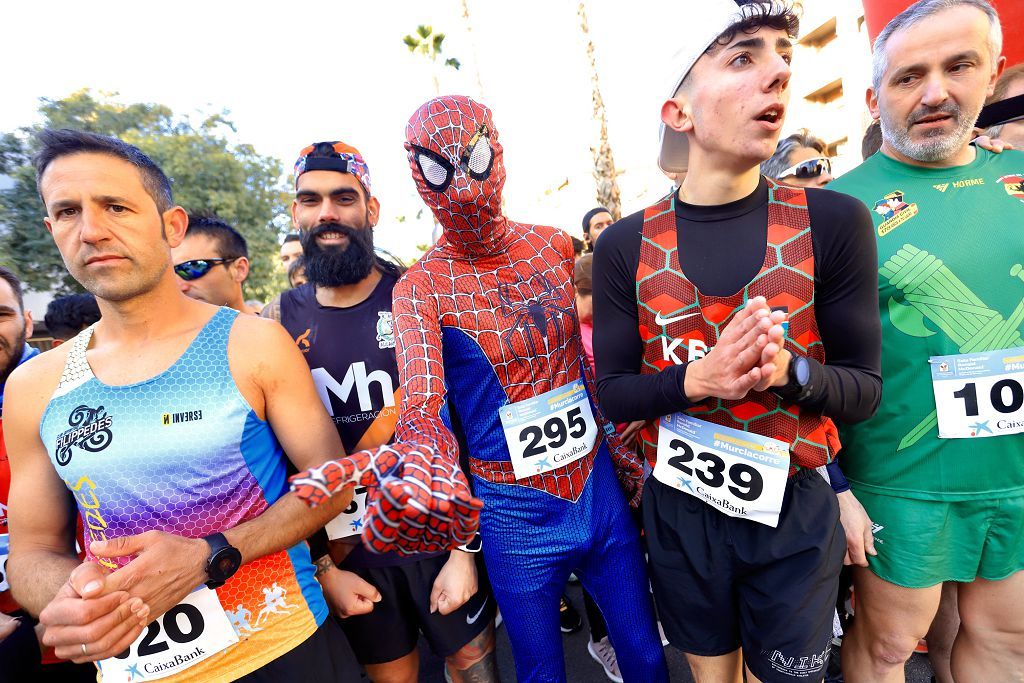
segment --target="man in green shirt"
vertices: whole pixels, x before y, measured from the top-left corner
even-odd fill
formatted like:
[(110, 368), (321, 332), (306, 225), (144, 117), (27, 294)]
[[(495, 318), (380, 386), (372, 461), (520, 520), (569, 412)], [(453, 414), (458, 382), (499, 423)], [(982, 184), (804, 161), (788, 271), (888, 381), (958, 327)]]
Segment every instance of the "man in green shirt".
[(903, 665), (935, 616), (943, 581), (956, 582), (962, 625), (952, 651), (952, 673), (957, 682), (1019, 680), (1024, 674), (1024, 619), (1020, 608), (1024, 588), (1024, 388), (1024, 152), (1008, 151), (998, 155), (969, 145), (974, 123), (1003, 66), (999, 18), (986, 0), (921, 0), (893, 19), (874, 43), (873, 86), (868, 92), (868, 107), (882, 125), (882, 150), (829, 187), (861, 199), (874, 213), (879, 262), (879, 299), (883, 331), (883, 398), (874, 419), (844, 429), (842, 464), (855, 493), (873, 521), (875, 555), (867, 568), (855, 568), (856, 620), (843, 649), (844, 672), (848, 681), (903, 681)]

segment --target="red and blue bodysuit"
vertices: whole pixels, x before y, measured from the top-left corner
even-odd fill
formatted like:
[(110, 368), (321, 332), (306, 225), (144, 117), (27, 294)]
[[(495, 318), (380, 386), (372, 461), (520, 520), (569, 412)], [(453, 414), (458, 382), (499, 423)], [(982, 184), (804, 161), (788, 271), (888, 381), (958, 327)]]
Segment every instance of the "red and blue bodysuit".
[[(293, 489), (312, 503), (356, 481), (375, 487), (364, 543), (382, 550), (388, 542), (404, 550), (463, 542), (478, 514), (485, 563), (509, 634), (519, 681), (565, 681), (559, 623), (559, 598), (571, 571), (577, 574), (604, 614), (624, 679), (667, 682), (667, 671), (655, 621), (638, 530), (628, 507), (639, 500), (643, 472), (640, 457), (623, 446), (596, 404), (593, 381), (580, 338), (572, 287), (573, 251), (569, 236), (557, 229), (508, 221), (501, 213), (501, 192), (505, 178), (501, 146), (489, 110), (468, 97), (446, 96), (429, 101), (416, 111), (406, 129), (406, 147), (417, 188), (443, 228), (443, 238), (395, 285), (393, 310), (403, 402), (394, 444), (381, 450), (358, 453), (295, 478)], [(475, 493), (483, 504), (469, 496), (458, 468), (460, 440), (465, 448)]]

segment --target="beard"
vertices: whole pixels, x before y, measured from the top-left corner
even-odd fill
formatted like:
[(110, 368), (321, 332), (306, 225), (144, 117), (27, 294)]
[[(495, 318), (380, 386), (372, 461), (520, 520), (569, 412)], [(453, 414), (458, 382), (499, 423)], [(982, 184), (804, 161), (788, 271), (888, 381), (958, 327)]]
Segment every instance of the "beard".
[(25, 333), (24, 328), (15, 339), (13, 344), (9, 344), (6, 338), (0, 335), (0, 352), (8, 356), (7, 361), (0, 366), (0, 387), (2, 387), (19, 363), (24, 352), (25, 346)]
[[(944, 160), (956, 154), (970, 140), (975, 122), (980, 112), (980, 106), (974, 111), (965, 111), (953, 102), (948, 102), (936, 107), (923, 107), (913, 112), (906, 121), (898, 121), (883, 109), (880, 123), (883, 139), (904, 156), (923, 162), (935, 162)], [(922, 140), (913, 140), (909, 132), (914, 123), (927, 116), (943, 112), (955, 118), (956, 126), (949, 134), (936, 129)]]
[[(336, 287), (358, 283), (369, 275), (375, 263), (372, 228), (367, 223), (362, 229), (339, 223), (325, 223), (300, 233), (300, 242), (303, 248), (303, 256), (307, 280), (317, 286), (326, 287)], [(329, 232), (336, 232), (348, 237), (348, 245), (321, 247), (317, 242), (316, 237)]]

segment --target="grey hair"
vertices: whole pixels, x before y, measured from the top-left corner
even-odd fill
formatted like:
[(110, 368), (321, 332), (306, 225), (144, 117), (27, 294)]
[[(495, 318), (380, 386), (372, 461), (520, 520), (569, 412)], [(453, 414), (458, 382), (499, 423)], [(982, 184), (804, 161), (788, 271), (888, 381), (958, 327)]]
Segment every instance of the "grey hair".
[(804, 128), (778, 142), (776, 150), (771, 157), (760, 164), (760, 170), (763, 175), (775, 180), (780, 179), (782, 173), (791, 166), (790, 159), (793, 152), (800, 148), (813, 148), (823, 155), (826, 153), (827, 146), (822, 140), (812, 135)]
[(997, 12), (987, 0), (919, 0), (891, 20), (879, 34), (874, 43), (872, 59), (872, 84), (875, 91), (879, 89), (885, 72), (888, 67), (887, 44), (894, 34), (942, 11), (962, 6), (974, 7), (985, 13), (988, 18), (990, 26), (988, 44), (994, 66), (1002, 51), (1002, 30)]

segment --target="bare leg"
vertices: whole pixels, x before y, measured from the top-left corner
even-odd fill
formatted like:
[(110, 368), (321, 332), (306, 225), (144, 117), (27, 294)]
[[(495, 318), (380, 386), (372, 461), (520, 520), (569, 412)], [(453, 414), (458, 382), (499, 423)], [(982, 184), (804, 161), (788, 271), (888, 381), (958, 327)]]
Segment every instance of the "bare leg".
[(464, 646), (456, 653), (446, 658), (446, 666), (453, 683), (497, 683), (499, 679), (496, 662), (495, 651), (495, 629), (492, 623), (480, 634)]
[(375, 683), (416, 683), (418, 679), (419, 658), (417, 649), (413, 649), (413, 651), (404, 657), (381, 664), (373, 664), (365, 666), (368, 677)]
[(725, 655), (709, 657), (686, 654), (686, 657), (692, 671), (695, 683), (741, 683), (742, 662), (741, 649)]
[(990, 581), (980, 578), (971, 583), (960, 584), (958, 594), (961, 625), (952, 649), (951, 668), (956, 683), (1024, 682), (1024, 611), (1020, 608), (1024, 600), (1024, 572), (1018, 572), (1001, 581)]
[(941, 592), (941, 583), (928, 588), (914, 589), (901, 587), (879, 578), (866, 568), (854, 567), (854, 582), (856, 598), (856, 614), (850, 632), (844, 640), (842, 651), (843, 672), (847, 683), (904, 683), (904, 663), (912, 654), (918, 642), (926, 633), (937, 611)]
[(928, 657), (934, 671), (936, 683), (955, 683), (950, 668), (950, 657), (953, 643), (960, 625), (960, 619), (958, 613), (957, 591), (959, 584), (955, 582), (945, 582), (942, 588), (940, 604), (937, 614), (926, 636), (928, 648)]

